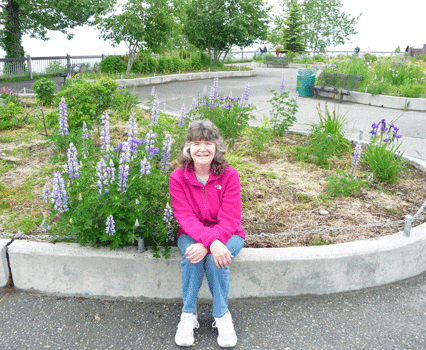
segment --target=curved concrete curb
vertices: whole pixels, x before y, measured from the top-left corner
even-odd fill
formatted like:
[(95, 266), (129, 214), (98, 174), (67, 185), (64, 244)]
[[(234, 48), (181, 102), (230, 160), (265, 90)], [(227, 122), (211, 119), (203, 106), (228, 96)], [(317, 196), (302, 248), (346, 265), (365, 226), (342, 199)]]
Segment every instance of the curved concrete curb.
[[(418, 275), (426, 271), (426, 223), (412, 229), (410, 237), (405, 237), (402, 232), (372, 240), (365, 240), (328, 246), (277, 248), (244, 248), (233, 262), (230, 285), (230, 298), (241, 298), (302, 295), (311, 294), (327, 294), (355, 290), (387, 284)], [(140, 254), (132, 247), (114, 251), (104, 248), (83, 247), (75, 243), (60, 243), (56, 244), (24, 241), (14, 241), (8, 248), (11, 270), (15, 287), (19, 289), (71, 295), (138, 298), (176, 299), (181, 297), (180, 264), (181, 258), (177, 248), (173, 248), (170, 259), (154, 259), (150, 250)], [(205, 280), (199, 298), (211, 298)]]
[(244, 70), (242, 71), (229, 71), (207, 72), (192, 73), (178, 74), (164, 75), (152, 77), (131, 79), (119, 79), (115, 81), (120, 85), (124, 85), (127, 87), (132, 87), (148, 85), (153, 85), (166, 83), (180, 81), (200, 80), (207, 79), (211, 79), (218, 75), (219, 78), (246, 77), (256, 76), (257, 74), (256, 70)]
[(5, 287), (9, 279), (9, 271), (6, 253), (7, 249), (7, 245), (12, 241), (5, 239), (0, 239), (0, 287)]

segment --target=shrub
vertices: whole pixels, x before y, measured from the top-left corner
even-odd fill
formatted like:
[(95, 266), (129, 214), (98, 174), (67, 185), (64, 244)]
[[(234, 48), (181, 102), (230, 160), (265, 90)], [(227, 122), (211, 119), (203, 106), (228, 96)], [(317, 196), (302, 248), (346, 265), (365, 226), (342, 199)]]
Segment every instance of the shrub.
[(112, 110), (116, 112), (119, 117), (122, 118), (130, 115), (131, 113), (138, 104), (138, 96), (134, 94), (129, 92), (125, 86), (119, 86), (114, 93)]
[(66, 67), (63, 65), (58, 61), (50, 61), (47, 68), (46, 69), (46, 74), (55, 74), (57, 73), (66, 71)]
[(169, 172), (169, 163), (176, 154), (172, 150), (172, 144), (181, 144), (186, 128), (176, 126), (172, 128), (171, 123), (166, 121), (147, 126), (142, 134), (143, 139), (139, 137), (137, 118), (130, 116), (127, 131), (127, 142), (118, 142), (113, 145), (110, 133), (108, 115), (104, 114), (102, 121), (101, 147), (95, 147), (93, 143), (82, 143), (78, 149), (73, 144), (69, 144), (67, 155), (67, 172), (62, 173), (63, 166), (58, 166), (58, 170), (53, 173), (53, 189), (48, 183), (43, 190), (43, 198), (51, 209), (51, 214), (43, 225), (46, 229), (52, 221), (52, 231), (58, 234), (76, 235), (79, 244), (85, 244), (109, 246), (113, 249), (133, 244), (138, 237), (145, 238), (145, 245), (152, 245), (156, 256), (159, 257), (159, 245), (166, 246), (163, 255), (168, 257), (170, 244), (176, 243), (177, 223), (173, 219), (168, 188)]
[(367, 187), (367, 185), (363, 179), (355, 178), (351, 176), (351, 175), (341, 171), (337, 171), (335, 175), (331, 176), (326, 179), (327, 184), (326, 189), (329, 195), (333, 197), (348, 196), (353, 196), (358, 195), (363, 187)]
[(124, 60), (124, 56), (120, 55), (115, 55), (117, 56), (108, 56), (103, 59), (100, 64), (100, 69), (102, 73), (119, 73), (124, 72), (127, 70), (127, 66)]
[(202, 62), (201, 56), (199, 54), (193, 53), (193, 54), (190, 60), (190, 64), (193, 69), (198, 70), (202, 68), (203, 67)]
[(172, 58), (169, 56), (161, 56), (158, 61), (158, 70), (160, 71), (167, 72), (172, 71), (174, 67), (173, 64)]
[(237, 98), (228, 96), (222, 97), (218, 95), (218, 78), (216, 75), (209, 97), (207, 95), (207, 90), (203, 95), (189, 113), (189, 115), (192, 119), (205, 118), (210, 120), (218, 127), (223, 138), (227, 141), (230, 148), (232, 148), (237, 138), (241, 136), (245, 128), (249, 126), (248, 121), (254, 118), (249, 112), (254, 108), (248, 104), (249, 92), (248, 83), (246, 86), (243, 96)]
[(102, 78), (95, 81), (87, 81), (77, 78), (68, 79), (65, 88), (58, 93), (55, 103), (57, 106), (63, 97), (68, 105), (68, 122), (70, 129), (83, 127), (82, 126), (85, 120), (90, 127), (93, 124), (100, 124), (100, 120), (102, 113), (113, 106), (113, 95), (117, 85), (112, 79), (106, 78)]
[(37, 100), (43, 105), (47, 105), (52, 103), (54, 99), (55, 95), (55, 93), (58, 87), (56, 83), (50, 79), (48, 78), (43, 78), (33, 83), (32, 88), (35, 92)]
[(23, 116), (25, 111), (23, 107), (19, 104), (14, 103), (13, 101), (10, 101), (4, 105), (0, 105), (0, 130), (1, 130), (22, 125), (23, 123)]
[(295, 115), (298, 109), (297, 101), (294, 99), (289, 99), (289, 92), (283, 90), (279, 93), (274, 90), (269, 90), (274, 96), (268, 101), (272, 106), (270, 123), (274, 133), (281, 136), (296, 122), (296, 117)]

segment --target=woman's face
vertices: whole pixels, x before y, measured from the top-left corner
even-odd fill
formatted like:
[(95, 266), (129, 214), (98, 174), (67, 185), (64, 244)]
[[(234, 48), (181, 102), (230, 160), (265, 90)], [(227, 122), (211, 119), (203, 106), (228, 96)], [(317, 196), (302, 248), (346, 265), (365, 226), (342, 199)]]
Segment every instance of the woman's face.
[(210, 165), (214, 157), (216, 150), (216, 146), (214, 142), (210, 141), (201, 140), (199, 141), (195, 141), (191, 143), (190, 149), (190, 153), (191, 157), (194, 162), (194, 165)]

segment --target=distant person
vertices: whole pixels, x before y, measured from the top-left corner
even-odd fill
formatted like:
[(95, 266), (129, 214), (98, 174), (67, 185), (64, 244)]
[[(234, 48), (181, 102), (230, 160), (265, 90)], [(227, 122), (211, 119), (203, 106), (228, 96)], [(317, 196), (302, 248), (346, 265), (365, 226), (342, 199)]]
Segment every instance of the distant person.
[(405, 50), (406, 53), (410, 52), (409, 51), (409, 46), (408, 44)]
[(360, 49), (358, 45), (357, 45), (354, 51), (355, 51), (356, 55), (359, 55)]
[(262, 55), (262, 50), (260, 46), (259, 46), (258, 50), (258, 54), (261, 55)]
[(267, 53), (267, 48), (265, 44), (263, 48), (263, 53)]

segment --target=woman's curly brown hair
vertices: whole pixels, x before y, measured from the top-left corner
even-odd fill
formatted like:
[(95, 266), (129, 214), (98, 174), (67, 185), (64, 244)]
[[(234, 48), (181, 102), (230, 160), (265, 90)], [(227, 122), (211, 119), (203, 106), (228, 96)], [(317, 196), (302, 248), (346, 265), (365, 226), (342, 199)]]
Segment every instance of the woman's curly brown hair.
[(190, 169), (194, 169), (194, 163), (190, 154), (190, 147), (192, 142), (203, 140), (206, 141), (214, 142), (216, 146), (216, 151), (211, 164), (213, 171), (216, 176), (227, 171), (228, 163), (224, 156), (227, 150), (227, 146), (218, 129), (211, 121), (207, 119), (197, 120), (191, 123), (190, 123), (185, 140), (181, 146), (182, 154), (178, 162), (184, 171), (187, 163)]

